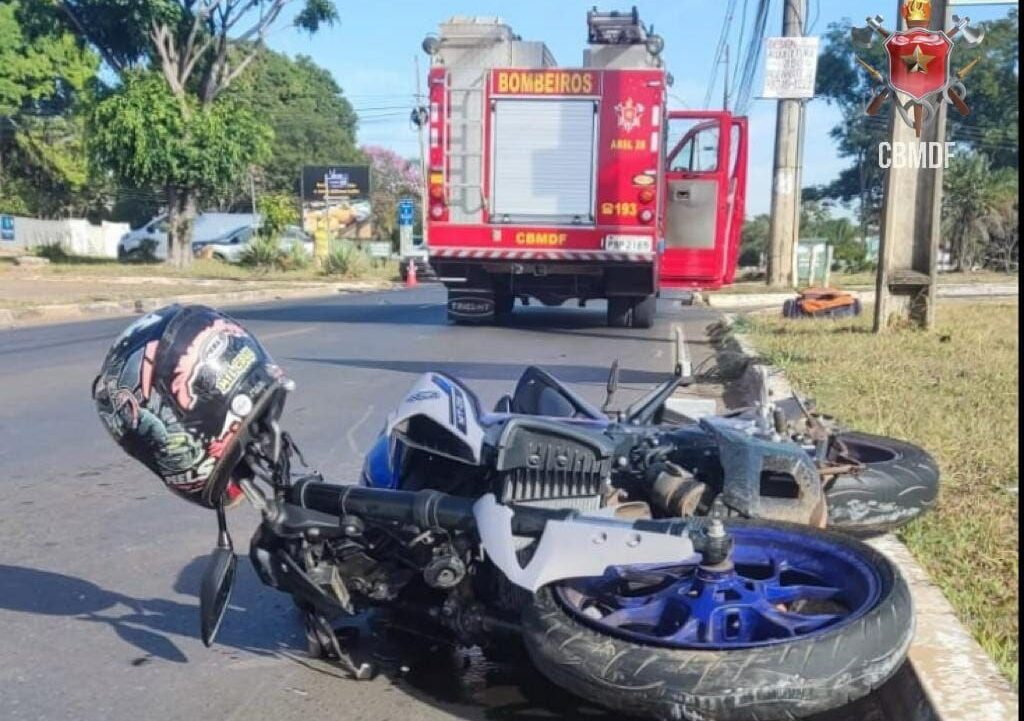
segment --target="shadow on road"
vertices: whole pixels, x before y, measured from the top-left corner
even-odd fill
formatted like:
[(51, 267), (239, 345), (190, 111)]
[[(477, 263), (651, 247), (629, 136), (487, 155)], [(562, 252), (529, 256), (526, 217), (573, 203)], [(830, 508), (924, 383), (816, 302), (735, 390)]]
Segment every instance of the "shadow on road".
[[(175, 642), (176, 638), (198, 639), (199, 625), (198, 603), (186, 603), (156, 598), (138, 598), (103, 588), (88, 580), (45, 570), (0, 564), (0, 609), (36, 615), (74, 618), (83, 622), (109, 626), (122, 640), (143, 652), (143, 656), (132, 662), (141, 664), (153, 658), (179, 663), (187, 662), (188, 658)], [(262, 656), (273, 655), (282, 648), (289, 647), (286, 624), (274, 623), (269, 614), (273, 612), (272, 605), (258, 600), (262, 587), (249, 565), (240, 563), (229, 612), (217, 640), (218, 645)], [(189, 563), (176, 579), (175, 591), (197, 596), (206, 557), (202, 556)]]
[[(340, 358), (288, 357), (282, 360), (315, 363), (338, 366), (392, 371), (418, 375), (432, 371), (443, 372), (462, 380), (505, 380), (511, 382), (517, 381), (527, 366), (522, 363), (505, 363), (458, 361), (413, 361)], [(561, 381), (567, 383), (606, 383), (609, 370), (607, 366), (590, 366), (566, 364), (544, 364), (543, 368)], [(633, 369), (620, 369), (620, 382), (624, 384), (655, 384), (666, 380), (670, 374), (670, 368), (662, 372)]]

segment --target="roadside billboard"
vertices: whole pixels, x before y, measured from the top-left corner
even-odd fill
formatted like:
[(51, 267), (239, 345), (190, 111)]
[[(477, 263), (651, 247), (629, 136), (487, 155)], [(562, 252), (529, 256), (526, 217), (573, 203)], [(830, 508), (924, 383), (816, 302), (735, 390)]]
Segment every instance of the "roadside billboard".
[(310, 235), (325, 231), (330, 239), (366, 239), (372, 237), (370, 191), (370, 169), (368, 165), (303, 166), (301, 181), (303, 227)]

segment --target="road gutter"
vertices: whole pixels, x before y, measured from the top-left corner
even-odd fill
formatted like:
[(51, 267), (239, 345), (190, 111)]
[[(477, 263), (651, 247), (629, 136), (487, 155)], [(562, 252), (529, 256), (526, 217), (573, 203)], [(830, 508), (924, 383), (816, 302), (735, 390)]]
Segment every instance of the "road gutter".
[[(959, 620), (951, 605), (905, 545), (894, 535), (888, 534), (867, 541), (897, 565), (909, 584), (914, 603), (916, 623), (915, 636), (908, 655), (910, 673), (898, 673), (881, 691), (879, 700), (888, 718), (898, 721), (1002, 721), (1019, 718), (1019, 699), (996, 665)], [(718, 341), (720, 355), (724, 355), (730, 365), (742, 358), (744, 365), (736, 386), (737, 392), (733, 405), (753, 405), (760, 398), (762, 379), (767, 378), (768, 392), (772, 398), (792, 397), (793, 389), (783, 371), (771, 366), (767, 374), (758, 373), (756, 366), (763, 365), (759, 352), (747, 337), (733, 329), (734, 316), (726, 313), (721, 324), (709, 334)]]

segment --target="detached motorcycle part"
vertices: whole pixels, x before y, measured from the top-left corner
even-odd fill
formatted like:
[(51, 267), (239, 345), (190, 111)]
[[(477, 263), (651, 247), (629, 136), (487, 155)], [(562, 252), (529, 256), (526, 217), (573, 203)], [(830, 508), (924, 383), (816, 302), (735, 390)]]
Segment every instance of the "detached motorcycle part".
[(523, 638), (535, 666), (552, 681), (574, 693), (630, 715), (722, 721), (758, 721), (771, 718), (800, 718), (841, 706), (880, 687), (903, 662), (913, 635), (914, 616), (908, 587), (893, 565), (880, 553), (854, 539), (791, 524), (772, 522), (727, 522), (734, 544), (734, 568), (706, 569), (678, 565), (612, 569), (601, 577), (561, 581), (541, 589), (523, 612)]
[(840, 463), (855, 462), (861, 467), (852, 473), (838, 474), (826, 490), (829, 527), (845, 532), (866, 535), (885, 533), (900, 527), (929, 510), (937, 500), (939, 483), (939, 470), (935, 461), (926, 451), (912, 444), (891, 438), (856, 432), (844, 432), (835, 435), (830, 450), (830, 460)]

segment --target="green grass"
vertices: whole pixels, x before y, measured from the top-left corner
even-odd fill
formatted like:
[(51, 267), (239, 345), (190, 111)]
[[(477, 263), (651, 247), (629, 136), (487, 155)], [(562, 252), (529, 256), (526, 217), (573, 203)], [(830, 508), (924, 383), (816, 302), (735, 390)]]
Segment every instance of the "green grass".
[(900, 535), (944, 592), (964, 622), (1014, 685), (1018, 683), (1019, 471), (1018, 303), (1014, 302), (940, 303), (934, 332), (907, 331), (878, 336), (871, 334), (868, 315), (851, 321), (797, 321), (751, 316), (745, 321), (746, 330), (770, 362), (783, 368), (797, 388), (817, 399), (818, 407), (860, 430), (898, 437), (920, 444), (934, 455), (942, 469), (942, 488), (938, 508), (906, 528)]
[[(939, 274), (938, 281), (941, 285), (977, 284), (992, 283), (996, 284), (1019, 283), (1019, 275), (984, 270), (982, 271), (960, 273), (952, 272)], [(830, 287), (862, 290), (875, 288), (876, 276), (874, 271), (867, 272), (850, 274), (846, 273), (832, 273), (830, 279)], [(727, 294), (751, 294), (771, 292), (792, 292), (789, 288), (768, 287), (762, 280), (744, 280), (715, 292)]]
[[(399, 275), (397, 262), (392, 260), (384, 262), (368, 262), (360, 266), (357, 273), (337, 274), (325, 274), (311, 264), (307, 267), (282, 270), (275, 268), (243, 266), (214, 260), (194, 259), (188, 269), (178, 270), (165, 263), (123, 263), (114, 260), (66, 256), (58, 262), (45, 266), (33, 268), (33, 272), (45, 275), (117, 277), (173, 277), (185, 279), (198, 279), (289, 282), (339, 280), (396, 280)], [(13, 272), (16, 267), (5, 262), (0, 268), (0, 272)]]

